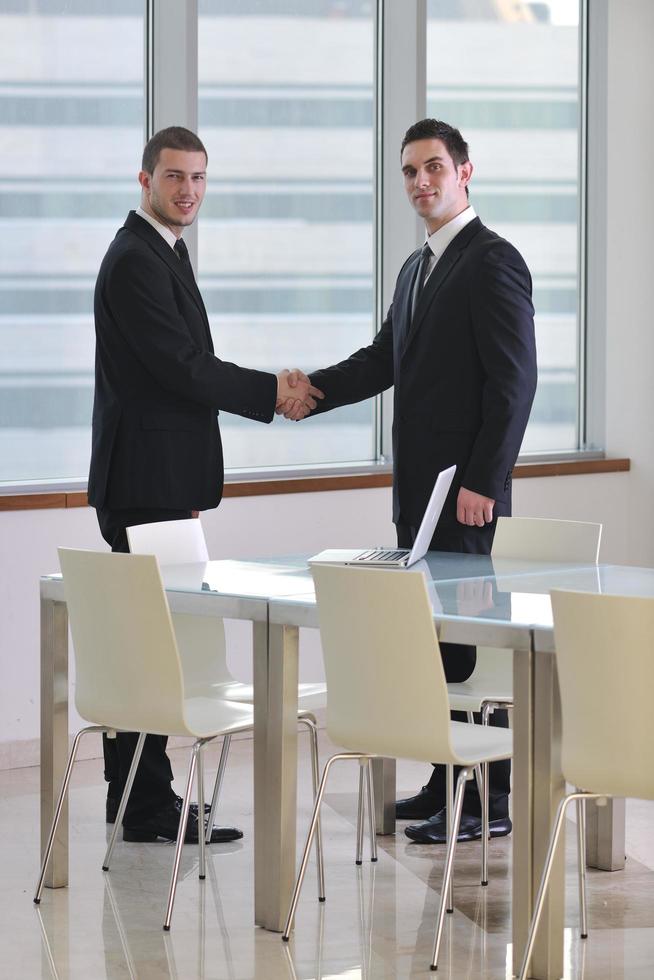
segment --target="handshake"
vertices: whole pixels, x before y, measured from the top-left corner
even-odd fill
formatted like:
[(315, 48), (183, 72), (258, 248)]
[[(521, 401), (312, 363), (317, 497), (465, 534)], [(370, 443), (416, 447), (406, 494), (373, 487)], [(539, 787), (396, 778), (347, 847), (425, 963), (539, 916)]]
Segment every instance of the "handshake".
[(322, 391), (312, 386), (308, 377), (298, 369), (284, 370), (277, 374), (277, 396), (275, 410), (277, 414), (294, 421), (304, 419), (317, 405), (316, 399), (323, 399), (324, 395)]

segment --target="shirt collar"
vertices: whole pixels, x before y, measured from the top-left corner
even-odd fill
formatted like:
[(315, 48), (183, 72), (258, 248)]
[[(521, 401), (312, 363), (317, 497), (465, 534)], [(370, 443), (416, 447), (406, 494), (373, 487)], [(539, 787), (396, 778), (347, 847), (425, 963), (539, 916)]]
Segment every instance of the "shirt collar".
[(139, 206), (134, 212), (140, 217), (150, 224), (162, 237), (171, 248), (174, 249), (177, 239), (173, 232), (167, 227), (159, 222)]
[(471, 221), (476, 217), (476, 212), (470, 204), (469, 206), (440, 228), (430, 236), (426, 240), (431, 250), (437, 261), (441, 258), (447, 247), (460, 231)]

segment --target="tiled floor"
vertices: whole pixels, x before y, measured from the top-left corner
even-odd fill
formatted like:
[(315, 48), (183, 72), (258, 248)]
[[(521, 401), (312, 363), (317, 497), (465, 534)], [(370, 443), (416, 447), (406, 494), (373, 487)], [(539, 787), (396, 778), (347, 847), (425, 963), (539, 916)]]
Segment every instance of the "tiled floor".
[[(196, 848), (186, 847), (171, 934), (163, 934), (161, 927), (173, 852), (172, 845), (119, 845), (111, 873), (103, 874), (100, 867), (105, 843), (104, 788), (99, 761), (80, 762), (75, 773), (71, 802), (71, 888), (45, 892), (39, 911), (31, 903), (38, 858), (38, 770), (30, 769), (0, 772), (0, 977), (59, 980), (153, 980), (209, 978), (213, 980), (356, 980), (384, 980), (433, 976), (428, 970), (443, 862), (443, 849), (412, 845), (400, 831), (394, 838), (379, 838), (379, 864), (354, 866), (356, 765), (336, 767), (323, 821), (327, 867), (327, 903), (316, 903), (315, 874), (312, 865), (299, 906), (296, 931), (287, 948), (276, 935), (253, 927), (251, 741), (234, 742), (225, 785), (223, 818), (244, 828), (245, 840), (234, 845), (212, 846), (206, 882), (197, 880)], [(568, 928), (566, 932), (566, 977), (594, 980), (654, 978), (654, 804), (628, 804), (628, 861), (624, 873), (589, 873), (590, 938), (584, 943), (577, 938), (577, 908), (573, 835), (569, 833)], [(455, 882), (455, 914), (447, 919), (439, 976), (470, 980), (510, 977), (510, 839), (492, 842), (491, 881), (487, 890), (478, 885), (479, 844), (459, 848)], [(308, 761), (301, 737), (300, 782), (300, 829), (303, 834), (309, 815)], [(410, 792), (424, 782), (424, 766), (400, 763), (398, 785)], [(176, 772), (181, 778), (187, 753), (180, 749), (172, 754)], [(213, 749), (208, 766), (214, 766), (217, 752)]]

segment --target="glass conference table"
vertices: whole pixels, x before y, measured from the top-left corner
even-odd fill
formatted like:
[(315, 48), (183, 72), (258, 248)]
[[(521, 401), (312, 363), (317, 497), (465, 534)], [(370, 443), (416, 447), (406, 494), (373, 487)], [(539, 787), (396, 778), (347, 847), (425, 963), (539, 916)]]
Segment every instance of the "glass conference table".
[[(654, 570), (612, 565), (571, 565), (431, 552), (408, 572), (419, 571), (426, 577), (440, 640), (514, 650), (513, 876), (512, 915), (514, 968), (520, 963), (554, 812), (564, 791), (560, 757), (560, 716), (549, 592), (553, 587), (654, 597)], [(318, 619), (312, 580), (305, 555), (249, 561), (217, 560), (206, 564), (162, 567), (171, 611), (252, 621), (253, 625), (255, 923), (276, 932), (282, 930), (296, 871), (296, 813), (298, 636), (300, 627), (318, 628)], [(59, 574), (41, 578), (41, 846), (48, 832), (68, 753), (68, 625), (63, 583)], [(548, 900), (532, 961), (532, 976), (549, 980), (563, 976), (564, 867), (562, 854), (553, 870)], [(589, 864), (609, 870), (621, 867), (624, 860), (624, 802), (589, 810)], [(379, 760), (375, 767), (377, 826), (380, 833), (394, 832), (395, 760)], [(63, 815), (47, 881), (51, 888), (68, 884), (68, 820)]]

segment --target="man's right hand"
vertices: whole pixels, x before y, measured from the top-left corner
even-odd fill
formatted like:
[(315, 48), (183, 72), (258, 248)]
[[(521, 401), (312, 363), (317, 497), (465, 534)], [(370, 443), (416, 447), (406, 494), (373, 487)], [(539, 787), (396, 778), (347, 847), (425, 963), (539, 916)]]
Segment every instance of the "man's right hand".
[(309, 378), (299, 368), (292, 371), (285, 370), (277, 374), (278, 390), (275, 410), (277, 414), (283, 414), (285, 418), (293, 420), (300, 420), (306, 417), (317, 405), (316, 399), (324, 398), (323, 392), (311, 385)]

